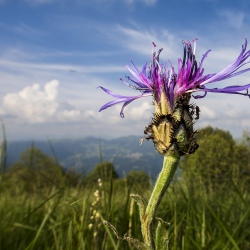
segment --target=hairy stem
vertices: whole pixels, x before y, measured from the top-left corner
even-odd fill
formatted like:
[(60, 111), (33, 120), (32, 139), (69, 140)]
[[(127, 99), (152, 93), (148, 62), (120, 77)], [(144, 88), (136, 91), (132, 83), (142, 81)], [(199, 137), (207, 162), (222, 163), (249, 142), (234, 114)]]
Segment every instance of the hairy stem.
[(176, 150), (171, 150), (168, 154), (164, 156), (163, 167), (158, 177), (152, 193), (147, 206), (146, 209), (142, 223), (142, 232), (144, 240), (145, 243), (153, 250), (155, 249), (155, 244), (154, 244), (152, 224), (155, 215), (159, 205), (162, 199), (164, 194), (169, 186), (178, 166), (180, 158), (179, 152)]

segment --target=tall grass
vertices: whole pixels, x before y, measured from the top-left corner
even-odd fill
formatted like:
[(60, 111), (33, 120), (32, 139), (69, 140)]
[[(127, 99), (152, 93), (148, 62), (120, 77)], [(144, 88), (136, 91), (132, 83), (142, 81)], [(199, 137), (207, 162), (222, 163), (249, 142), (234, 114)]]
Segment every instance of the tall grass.
[[(130, 202), (124, 181), (118, 181), (113, 188), (115, 190), (120, 190), (110, 197), (109, 195), (110, 189), (109, 184), (105, 183), (101, 187), (97, 185), (94, 187), (66, 187), (60, 190), (52, 189), (43, 189), (43, 196), (40, 195), (41, 189), (31, 193), (17, 188), (9, 188), (8, 184), (1, 185), (0, 208), (1, 219), (0, 224), (0, 249), (128, 249), (125, 242), (121, 242), (116, 239), (103, 224), (103, 218), (108, 219), (118, 228), (121, 233), (126, 234), (129, 221), (132, 221), (131, 230), (133, 234), (137, 232), (139, 227), (133, 222), (137, 220), (136, 208), (131, 214)], [(95, 196), (97, 189), (99, 192), (99, 196)]]
[[(5, 172), (6, 138), (3, 145), (3, 151), (1, 163), (1, 172), (2, 176), (0, 184), (0, 250), (7, 250), (33, 250), (60, 250), (64, 249), (69, 250), (104, 250), (117, 249), (121, 250), (134, 249), (128, 242), (116, 238), (111, 229), (104, 224), (104, 220), (109, 221), (117, 230), (120, 237), (125, 235), (139, 239), (141, 238), (141, 233), (139, 217), (137, 206), (130, 197), (130, 193), (138, 193), (145, 199), (149, 198), (152, 188), (148, 183), (127, 181), (126, 178), (120, 179), (114, 179), (103, 170), (103, 177), (95, 182), (86, 183), (80, 179), (76, 183), (74, 175), (70, 183), (64, 174), (60, 170), (48, 173), (41, 171), (41, 177), (46, 185), (41, 185), (41, 179), (31, 177), (37, 174), (31, 166), (24, 174), (30, 177), (26, 179), (18, 179), (18, 175)], [(169, 232), (170, 250), (193, 250), (197, 249), (218, 250), (250, 250), (250, 198), (248, 186), (236, 179), (231, 181), (225, 186), (207, 193), (205, 185), (196, 180), (190, 184), (184, 180), (175, 180), (166, 194), (158, 210), (159, 217), (170, 223)]]
[(177, 182), (172, 187), (162, 205), (161, 216), (171, 223), (170, 234), (171, 249), (196, 249), (223, 250), (234, 249), (245, 250), (250, 249), (250, 199), (248, 191), (243, 195), (244, 191), (237, 188), (233, 183), (225, 188), (224, 190), (217, 190), (209, 194), (205, 192), (205, 188), (197, 185), (194, 190), (182, 183)]
[(0, 173), (1, 177), (0, 175), (0, 180), (4, 178), (4, 174), (6, 170), (7, 158), (7, 143), (6, 132), (5, 125), (3, 121), (1, 121), (2, 135), (3, 138), (0, 144)]
[[(127, 242), (117, 239), (103, 223), (103, 219), (107, 220), (116, 227), (121, 237), (126, 233), (131, 237), (141, 238), (137, 207), (129, 197), (130, 193), (137, 192), (143, 195), (146, 200), (151, 190), (136, 185), (131, 189), (126, 183), (126, 179), (111, 180), (101, 185), (97, 183), (90, 186), (65, 186), (60, 189), (56, 186), (39, 189), (34, 189), (30, 192), (21, 186), (12, 187), (7, 178), (1, 182), (0, 211), (1, 216), (0, 227), (0, 250), (19, 249), (74, 249), (133, 249)], [(176, 181), (172, 185), (165, 197), (159, 209), (159, 217), (163, 218), (170, 223), (170, 231), (169, 235), (170, 249), (196, 249), (223, 250), (234, 249), (245, 250), (250, 249), (250, 194), (232, 183), (226, 190), (207, 194), (202, 186), (191, 188), (184, 183)]]

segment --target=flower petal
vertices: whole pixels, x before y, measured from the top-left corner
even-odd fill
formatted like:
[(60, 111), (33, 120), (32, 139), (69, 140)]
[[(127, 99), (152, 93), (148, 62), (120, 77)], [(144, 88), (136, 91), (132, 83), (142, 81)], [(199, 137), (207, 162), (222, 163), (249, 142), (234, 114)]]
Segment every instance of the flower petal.
[(120, 103), (124, 103), (121, 110), (120, 115), (123, 119), (124, 118), (124, 114), (123, 111), (126, 106), (133, 101), (137, 99), (143, 97), (150, 96), (153, 94), (149, 93), (143, 94), (135, 96), (123, 96), (116, 94), (113, 92), (101, 86), (99, 86), (100, 88), (108, 94), (112, 96), (117, 98), (118, 99), (109, 102), (102, 106), (99, 110), (99, 112), (110, 107)]
[(245, 39), (245, 43), (243, 44), (241, 53), (239, 55), (236, 60), (235, 60), (229, 65), (228, 66), (212, 76), (213, 77), (208, 78), (199, 85), (201, 86), (210, 83), (223, 80), (226, 79), (228, 79), (235, 76), (243, 73), (250, 70), (249, 68), (238, 72), (235, 72), (243, 66), (250, 62), (250, 61), (246, 62), (244, 61), (249, 58), (250, 54), (250, 50), (246, 52), (245, 53), (247, 46), (247, 39)]
[[(209, 89), (204, 87), (196, 91), (203, 91), (206, 93), (203, 95), (198, 95), (194, 96), (195, 99), (200, 98), (201, 98), (205, 97), (208, 92), (217, 93), (235, 94), (241, 95), (248, 96), (250, 97), (250, 93), (249, 95), (248, 90), (250, 88), (250, 84), (246, 84), (248, 85), (238, 86), (239, 85), (224, 87), (226, 88), (217, 88)], [(239, 91), (244, 91), (244, 90), (248, 91), (246, 93), (242, 93)]]

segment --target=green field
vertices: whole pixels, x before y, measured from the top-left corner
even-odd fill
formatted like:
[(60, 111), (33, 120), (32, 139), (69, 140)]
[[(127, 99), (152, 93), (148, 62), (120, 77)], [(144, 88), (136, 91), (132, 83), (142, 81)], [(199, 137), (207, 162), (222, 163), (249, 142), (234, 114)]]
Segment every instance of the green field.
[[(22, 155), (21, 160), (6, 172), (1, 174), (0, 195), (0, 250), (35, 249), (70, 249), (75, 250), (86, 249), (135, 249), (124, 240), (118, 239), (111, 229), (104, 224), (104, 220), (110, 222), (117, 230), (120, 237), (127, 236), (141, 239), (140, 224), (137, 206), (130, 197), (130, 193), (139, 193), (145, 200), (149, 198), (152, 187), (152, 182), (143, 172), (132, 172), (125, 178), (118, 178), (114, 172), (112, 163), (100, 163), (88, 176), (80, 176), (74, 172), (65, 172), (55, 161), (34, 148)], [(200, 153), (186, 159), (181, 164), (181, 173), (172, 183), (159, 207), (157, 215), (169, 223), (169, 249), (188, 249), (229, 250), (233, 249), (246, 250), (250, 249), (250, 178), (246, 173), (238, 170), (242, 168), (243, 158), (247, 161), (243, 164), (246, 171), (249, 166), (249, 149), (247, 144), (233, 142), (235, 153), (239, 148), (246, 158), (241, 155), (241, 161), (237, 158), (227, 158), (227, 165), (223, 153), (232, 155), (232, 151), (227, 152), (225, 147), (218, 151), (222, 155), (220, 162), (215, 162), (214, 172), (211, 170), (213, 161), (210, 157), (205, 169), (199, 169), (199, 162), (195, 168), (195, 160), (202, 156), (203, 151), (201, 146)], [(229, 174), (222, 175), (218, 168), (222, 171), (225, 164)], [(209, 149), (204, 146), (204, 150), (214, 150), (208, 139), (204, 143), (209, 144)], [(221, 136), (219, 138), (227, 138), (224, 145), (229, 145), (229, 138)], [(192, 163), (188, 171), (187, 166)], [(219, 146), (217, 141), (215, 147)], [(206, 171), (207, 167), (211, 171)]]

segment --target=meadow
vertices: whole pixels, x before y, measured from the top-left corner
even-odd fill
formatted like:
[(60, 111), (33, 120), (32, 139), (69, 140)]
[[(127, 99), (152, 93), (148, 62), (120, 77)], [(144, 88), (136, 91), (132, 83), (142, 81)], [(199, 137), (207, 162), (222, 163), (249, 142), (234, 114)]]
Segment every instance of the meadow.
[[(89, 175), (83, 176), (73, 171), (66, 171), (54, 160), (37, 149), (33, 148), (23, 154), (18, 162), (7, 171), (1, 173), (0, 194), (0, 250), (36, 249), (74, 250), (83, 249), (89, 250), (134, 249), (127, 241), (121, 239), (124, 235), (140, 239), (141, 237), (138, 208), (130, 194), (140, 194), (144, 199), (148, 199), (153, 187), (153, 181), (143, 172), (131, 172), (127, 177), (119, 178), (115, 173), (115, 166), (109, 162), (100, 162)], [(172, 183), (159, 207), (157, 215), (169, 223), (169, 249), (180, 250), (208, 249), (213, 250), (250, 250), (250, 180), (248, 175), (233, 171), (233, 175), (227, 176), (225, 180), (213, 178), (213, 186), (208, 183), (197, 170), (192, 178), (187, 174), (180, 174)], [(109, 222), (117, 229), (118, 235), (115, 235), (111, 228), (106, 225), (105, 221)], [(232, 159), (228, 159), (227, 169), (234, 164)], [(182, 162), (181, 171), (185, 173), (185, 161)], [(246, 151), (246, 158), (250, 151)]]

